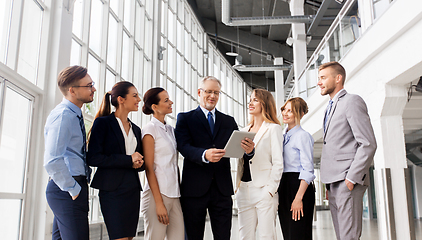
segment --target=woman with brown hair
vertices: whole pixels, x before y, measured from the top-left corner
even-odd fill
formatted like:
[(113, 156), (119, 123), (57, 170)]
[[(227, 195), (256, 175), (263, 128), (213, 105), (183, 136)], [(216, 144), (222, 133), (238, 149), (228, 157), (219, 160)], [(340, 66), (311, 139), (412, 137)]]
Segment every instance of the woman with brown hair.
[(238, 206), (239, 231), (240, 239), (254, 239), (257, 226), (259, 230), (259, 239), (276, 239), (276, 220), (278, 200), (278, 196), (277, 192), (280, 180), (283, 170), (283, 164), (282, 149), (283, 145), (282, 136), (282, 129), (276, 115), (276, 106), (275, 101), (271, 93), (262, 89), (255, 89), (251, 95), (249, 105), (249, 113), (252, 119), (249, 125), (242, 130), (256, 133), (253, 141), (255, 145), (254, 151), (250, 154), (245, 153), (243, 157), (239, 160), (237, 177), (238, 187), (236, 198)]
[[(128, 119), (129, 112), (138, 111), (138, 105), (141, 100), (137, 90), (133, 84), (129, 82), (123, 81), (115, 84), (110, 92), (106, 93), (101, 104), (100, 110), (97, 114), (91, 130), (90, 138), (88, 146), (87, 159), (87, 163), (91, 166), (98, 167), (91, 183), (91, 187), (99, 189), (99, 194), (101, 209), (110, 239), (131, 239), (135, 236), (139, 218), (140, 200), (140, 191), (142, 190), (138, 174), (143, 168), (142, 144), (141, 139), (141, 129)], [(115, 112), (111, 113), (111, 109), (110, 103), (116, 108)]]
[(314, 141), (311, 135), (300, 127), (300, 119), (309, 111), (306, 102), (301, 98), (298, 97), (287, 100), (281, 109), (283, 118), (283, 123), (287, 125), (284, 135), (283, 151), (284, 167), (284, 171), (278, 191), (280, 195), (278, 213), (283, 236), (285, 240), (301, 239), (308, 240), (312, 240), (312, 230), (313, 212), (315, 200), (315, 193), (313, 183), (315, 177), (314, 173), (313, 158), (313, 147)]
[(179, 173), (178, 164), (178, 153), (176, 147), (176, 142), (174, 132), (174, 128), (165, 122), (165, 115), (172, 113), (172, 106), (173, 102), (169, 99), (168, 93), (163, 88), (157, 87), (148, 90), (144, 95), (144, 104), (142, 111), (148, 115), (153, 115), (150, 122), (142, 129), (142, 137), (145, 160), (145, 168), (147, 180), (145, 185), (145, 189), (142, 195), (142, 202), (141, 211), (144, 217), (144, 225), (145, 229), (144, 234), (145, 239), (154, 240), (184, 240), (184, 229), (183, 216), (180, 201)]

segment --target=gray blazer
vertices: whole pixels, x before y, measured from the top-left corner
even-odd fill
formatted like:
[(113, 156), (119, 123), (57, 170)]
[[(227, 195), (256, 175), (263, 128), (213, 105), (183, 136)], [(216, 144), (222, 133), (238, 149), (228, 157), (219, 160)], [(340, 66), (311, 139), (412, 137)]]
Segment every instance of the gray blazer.
[(365, 185), (369, 185), (369, 167), (371, 166), (376, 148), (376, 141), (365, 102), (359, 95), (349, 94), (343, 89), (334, 101), (328, 118), (327, 127), (323, 137), (323, 146), (321, 160), (321, 179), (323, 183), (332, 183), (346, 179), (346, 178), (358, 184)]

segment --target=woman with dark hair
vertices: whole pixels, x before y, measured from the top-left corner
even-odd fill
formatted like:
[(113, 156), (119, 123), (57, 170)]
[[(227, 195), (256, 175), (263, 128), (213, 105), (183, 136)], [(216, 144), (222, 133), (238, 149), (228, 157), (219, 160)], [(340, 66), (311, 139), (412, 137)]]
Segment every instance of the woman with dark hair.
[(276, 239), (276, 222), (278, 199), (277, 191), (283, 170), (282, 143), (282, 128), (276, 115), (276, 106), (275, 101), (271, 93), (263, 89), (254, 89), (250, 97), (249, 108), (249, 113), (251, 116), (251, 123), (241, 131), (255, 132), (256, 134), (253, 140), (255, 147), (254, 152), (245, 155), (239, 161), (238, 165), (236, 198), (238, 205), (239, 233), (241, 239), (255, 239), (256, 230), (258, 227), (259, 239)]
[[(141, 129), (128, 119), (129, 112), (138, 111), (138, 104), (141, 100), (134, 85), (129, 82), (123, 81), (115, 84), (110, 92), (106, 93), (104, 97), (99, 111), (96, 115), (95, 120), (91, 129), (87, 155), (87, 163), (91, 166), (98, 167), (90, 186), (99, 190), (99, 194), (101, 209), (110, 239), (131, 239), (135, 236), (139, 218), (141, 184), (139, 179), (138, 172), (143, 170), (143, 163), (141, 133)], [(110, 103), (116, 108), (115, 112), (111, 113), (111, 109)]]
[(153, 114), (151, 121), (142, 129), (142, 138), (145, 160), (145, 168), (147, 180), (145, 185), (145, 189), (142, 195), (142, 204), (141, 208), (144, 218), (144, 235), (145, 239), (154, 240), (184, 240), (184, 229), (182, 209), (180, 204), (179, 171), (177, 163), (178, 159), (178, 155), (174, 133), (174, 128), (165, 122), (165, 116), (172, 112), (172, 106), (173, 102), (169, 99), (168, 93), (163, 88), (157, 87), (149, 89), (145, 94), (144, 99), (143, 112), (148, 115)]
[(278, 191), (280, 195), (278, 213), (283, 236), (285, 240), (301, 239), (308, 240), (312, 240), (312, 228), (313, 214), (315, 199), (315, 193), (312, 181), (314, 180), (313, 149), (314, 140), (310, 134), (301, 128), (300, 123), (301, 118), (309, 111), (306, 102), (301, 98), (297, 97), (287, 100), (281, 109), (283, 118), (283, 123), (287, 125), (284, 135), (283, 151), (284, 165), (284, 171)]

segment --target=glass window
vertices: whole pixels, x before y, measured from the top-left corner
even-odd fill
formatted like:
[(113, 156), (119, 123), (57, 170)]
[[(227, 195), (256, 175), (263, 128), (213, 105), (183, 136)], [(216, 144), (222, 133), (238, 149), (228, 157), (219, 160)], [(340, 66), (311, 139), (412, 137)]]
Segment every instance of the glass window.
[(143, 91), (147, 91), (151, 86), (152, 77), (151, 76), (152, 66), (151, 62), (144, 58), (143, 78), (142, 83), (143, 81)]
[[(233, 93), (232, 89), (233, 83), (231, 71), (229, 66), (227, 66), (226, 69), (226, 80), (227, 78), (226, 84), (226, 88), (227, 94), (228, 96), (232, 96), (233, 98)], [(222, 79), (224, 79), (224, 76), (222, 76)], [(236, 99), (238, 98), (236, 97), (235, 97)]]
[(330, 55), (328, 61), (339, 61), (342, 56), (340, 54), (340, 50), (339, 31), (339, 27), (338, 25), (330, 37), (328, 41)]
[(223, 113), (228, 114), (227, 109), (228, 111), (228, 99), (226, 94), (225, 93), (221, 93), (220, 96), (221, 105), (220, 108)]
[(220, 62), (220, 73), (219, 75), (215, 75), (215, 77), (219, 79), (221, 81), (222, 87), (222, 91), (226, 92), (228, 94), (227, 90), (228, 88), (225, 76), (226, 65), (222, 62)]
[(153, 11), (154, 3), (157, 1), (145, 0), (142, 2), (145, 4), (146, 8), (146, 12), (148, 15), (148, 16), (152, 18), (153, 16)]
[(185, 30), (184, 47), (184, 53), (185, 57), (189, 62), (191, 61), (190, 56), (190, 47), (191, 39), (190, 35), (187, 30)]
[(6, 56), (6, 51), (8, 44), (9, 33), (10, 27), (11, 13), (11, 9), (12, 3), (11, 5), (11, 0), (4, 0), (0, 1), (0, 17), (1, 15), (0, 19), (0, 62), (5, 62)]
[(197, 95), (197, 91), (198, 87), (197, 85), (198, 81), (198, 76), (196, 71), (192, 68), (190, 68), (191, 70), (191, 77), (187, 80), (189, 80), (189, 86), (191, 86), (191, 89), (188, 88), (187, 90), (191, 92), (190, 93), (194, 96)]
[(184, 62), (184, 78), (182, 84), (183, 82), (183, 85), (181, 84), (186, 89), (189, 91), (189, 87), (191, 86), (191, 69), (190, 64), (185, 61)]
[(360, 37), (361, 33), (361, 28), (360, 19), (358, 15), (358, 4), (356, 1), (352, 7), (351, 7), (347, 13), (341, 20), (341, 32), (342, 46), (341, 51), (342, 51), (341, 55), (344, 56), (347, 52), (353, 45), (354, 42)]
[(176, 21), (177, 25), (177, 49), (181, 52), (183, 52), (183, 34), (184, 36), (183, 26), (181, 22), (180, 21)]
[(24, 193), (24, 185), (28, 143), (30, 130), (32, 110), (32, 100), (26, 97), (14, 90), (8, 87), (6, 87), (4, 108), (2, 114), (2, 123), (0, 147), (0, 182), (5, 183), (0, 185), (0, 192), (15, 193)]
[(92, 0), (91, 10), (91, 14), (90, 31), (89, 46), (96, 54), (101, 55), (101, 42), (102, 30), (103, 22), (102, 24), (103, 16), (103, 4), (101, 0)]
[(198, 27), (198, 32), (197, 30), (198, 36), (197, 41), (200, 48), (203, 48), (203, 34), (202, 29), (201, 31)]
[(133, 63), (131, 56), (130, 57), (131, 48), (133, 48), (133, 44), (131, 44), (130, 38), (124, 30), (123, 32), (123, 39), (122, 58), (121, 75), (124, 79), (128, 81), (132, 81), (131, 76), (129, 75), (131, 67), (131, 66)]
[[(148, 20), (148, 19), (146, 16), (145, 23), (145, 35), (144, 33), (145, 38), (144, 45), (145, 43), (144, 50), (144, 51), (146, 55), (150, 59), (152, 59), (152, 43), (153, 37), (152, 39), (153, 33), (153, 22), (152, 20)], [(148, 0), (147, 2), (149, 2)]]
[(376, 19), (380, 16), (387, 10), (389, 6), (392, 1), (393, 0), (373, 0), (374, 18)]
[(135, 40), (139, 45), (139, 46), (143, 47), (143, 33), (145, 16), (144, 15), (144, 8), (140, 6), (138, 2), (136, 2), (136, 6), (135, 27)]
[(177, 14), (178, 12), (178, 17), (182, 22), (183, 24), (184, 18), (184, 1), (182, 0), (178, 0), (178, 9)]
[(135, 1), (133, 0), (125, 0), (124, 3), (124, 12), (123, 23), (127, 30), (128, 30), (131, 34), (133, 30), (132, 29), (131, 18), (132, 20), (132, 13), (134, 6)]
[(114, 70), (116, 70), (117, 52), (117, 46), (118, 26), (118, 22), (110, 12), (109, 17), (109, 27), (108, 36), (107, 57), (107, 64)]
[(227, 114), (233, 116), (234, 116), (234, 112), (233, 107), (234, 101), (230, 98), (228, 98), (228, 105)]
[(176, 44), (175, 37), (175, 32), (174, 32), (176, 27), (175, 25), (176, 17), (175, 19), (175, 15), (169, 8), (168, 10), (168, 36), (168, 40), (175, 45)]
[(185, 28), (190, 32), (191, 23), (190, 22), (190, 15), (187, 9), (185, 9), (184, 20), (185, 20), (184, 22), (185, 24)]
[(197, 69), (198, 53), (198, 48), (197, 43), (192, 40), (192, 60), (191, 60), (193, 68)]
[(164, 36), (168, 36), (167, 35), (166, 27), (167, 28), (165, 17), (166, 19), (166, 9), (167, 5), (163, 2), (162, 1), (161, 8), (161, 32)]
[(202, 75), (203, 75), (203, 66), (204, 60), (203, 53), (202, 49), (199, 49), (197, 52), (198, 57), (197, 60), (197, 69), (199, 74)]
[(143, 56), (142, 51), (137, 47), (135, 47), (134, 56), (134, 69), (133, 82), (136, 87), (137, 87), (138, 91), (142, 96), (142, 84), (141, 86), (142, 80), (142, 69), (143, 63), (142, 65)]
[[(22, 200), (18, 199), (0, 199), (0, 222), (1, 226), (0, 228), (3, 239), (20, 239), (19, 234), (21, 218)], [(9, 179), (7, 183), (11, 182)]]
[(168, 54), (167, 71), (167, 75), (174, 80), (175, 78), (175, 58), (176, 52), (175, 48), (168, 44), (168, 49), (167, 47)]
[(169, 6), (175, 13), (177, 10), (177, 0), (169, 0)]
[(182, 111), (186, 112), (190, 110), (191, 110), (191, 108), (190, 103), (191, 105), (190, 96), (188, 94), (184, 93), (184, 109)]
[(21, 32), (19, 52), (18, 69), (18, 73), (30, 81), (36, 84), (38, 65), (39, 51), (41, 35), (41, 28), (42, 22), (43, 12), (36, 3), (32, 0), (25, 0), (24, 4), (23, 17)]
[(175, 101), (176, 99), (174, 106), (175, 104), (175, 109), (176, 115), (176, 117), (178, 113), (183, 112), (183, 94), (184, 94), (183, 90), (178, 87), (176, 87), (176, 91), (175, 95), (176, 93)]
[(73, 20), (72, 33), (80, 39), (82, 39), (82, 33), (83, 13), (83, 6), (84, 1), (82, 0), (77, 0), (74, 2), (73, 13)]
[(119, 10), (118, 12), (119, 6), (119, 2), (121, 1), (117, 0), (110, 0), (110, 7), (113, 12), (117, 15), (119, 14)]
[(175, 108), (176, 104), (175, 99), (176, 99), (175, 92), (175, 86), (173, 82), (169, 80), (167, 80), (167, 85), (166, 89), (169, 95), (169, 98), (174, 102), (173, 107), (174, 110), (173, 111), (171, 115), (174, 117), (176, 116), (176, 112)]
[(196, 30), (197, 30), (195, 21), (194, 20), (190, 21), (192, 22), (192, 26), (191, 31), (192, 37), (195, 41), (197, 37), (197, 33)]
[(81, 49), (81, 45), (73, 39), (72, 38), (71, 52), (70, 61), (70, 65), (80, 65)]
[(116, 77), (114, 73), (112, 73), (108, 68), (106, 71), (105, 91), (106, 92), (111, 91), (112, 89), (112, 88), (116, 82)]
[[(100, 62), (94, 57), (90, 54), (89, 53), (88, 60), (88, 64), (87, 68), (89, 68), (88, 73), (93, 81), (97, 83), (95, 87), (99, 89), (100, 89)], [(85, 113), (86, 113), (92, 116), (95, 116), (96, 112), (96, 103), (98, 98), (98, 94), (94, 94), (94, 101), (85, 105)]]
[[(215, 75), (212, 75), (218, 78), (219, 74), (219, 57), (215, 51), (214, 53), (213, 61), (214, 65), (214, 72), (213, 74)], [(225, 87), (223, 86), (222, 86), (223, 88)]]
[(186, 88), (186, 85), (183, 85), (183, 80), (184, 82), (183, 75), (183, 71), (180, 69), (183, 69), (183, 66), (185, 62), (183, 58), (180, 54), (177, 54), (176, 69), (177, 69), (176, 74), (176, 81), (177, 83), (185, 88)]

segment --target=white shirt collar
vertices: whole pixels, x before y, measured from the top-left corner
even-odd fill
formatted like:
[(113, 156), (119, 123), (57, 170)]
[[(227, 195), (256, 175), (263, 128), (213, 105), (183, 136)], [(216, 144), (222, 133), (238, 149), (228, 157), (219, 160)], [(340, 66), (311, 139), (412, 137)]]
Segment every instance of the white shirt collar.
[(152, 117), (151, 122), (155, 124), (153, 125), (156, 125), (165, 130), (167, 130), (166, 128), (166, 124), (163, 123), (154, 117)]
[(215, 114), (216, 108), (215, 108), (210, 111), (205, 108), (204, 109), (201, 105), (200, 107), (201, 109), (205, 115), (206, 118), (208, 118), (208, 112), (211, 112), (213, 115), (214, 122), (215, 120)]

